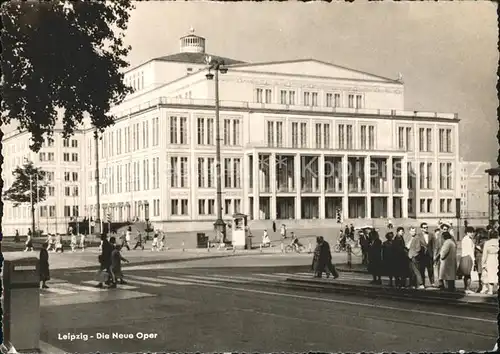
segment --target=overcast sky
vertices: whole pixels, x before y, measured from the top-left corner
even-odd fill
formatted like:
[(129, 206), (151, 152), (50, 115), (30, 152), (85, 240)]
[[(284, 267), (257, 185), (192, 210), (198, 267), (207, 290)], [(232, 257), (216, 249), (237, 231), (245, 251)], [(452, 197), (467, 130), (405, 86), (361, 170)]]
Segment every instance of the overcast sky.
[(132, 13), (126, 40), (133, 47), (129, 59), (131, 65), (135, 66), (151, 58), (179, 52), (179, 37), (184, 36), (192, 25), (197, 34), (207, 39), (207, 52), (249, 62), (313, 58), (396, 79), (399, 72), (403, 74), (405, 85), (405, 105), (407, 110), (416, 110), (460, 113), (461, 155), (465, 160), (488, 161), (496, 164), (497, 150), (496, 136), (498, 125), (496, 118), (497, 99), (496, 90), (496, 70), (498, 61), (496, 7), (492, 2), (366, 3), (258, 3), (254, 2), (240, 3), (174, 2), (135, 2), (136, 9)]

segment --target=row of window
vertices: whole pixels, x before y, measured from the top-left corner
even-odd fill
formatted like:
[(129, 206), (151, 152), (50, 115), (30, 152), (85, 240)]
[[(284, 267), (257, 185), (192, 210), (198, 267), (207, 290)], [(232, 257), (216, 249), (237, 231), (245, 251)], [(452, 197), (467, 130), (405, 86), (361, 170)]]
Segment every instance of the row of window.
[[(452, 173), (453, 175), (452, 167), (452, 163), (439, 163), (439, 190), (450, 190), (454, 189), (453, 182)], [(420, 189), (433, 189), (433, 163), (431, 162), (425, 163), (423, 162), (419, 164), (419, 175)], [(414, 187), (412, 183), (409, 183), (409, 188), (413, 189)], [(411, 178), (408, 178), (408, 181), (410, 182)]]
[[(55, 156), (53, 152), (40, 152), (39, 154), (39, 158), (40, 162), (50, 161), (54, 161), (54, 156)], [(78, 153), (63, 153), (63, 161), (68, 162), (78, 162)]]
[(132, 87), (133, 90), (136, 91), (140, 90), (144, 88), (144, 72), (142, 71), (140, 72), (134, 73), (127, 76), (124, 81), (126, 86)]
[[(453, 152), (452, 141), (452, 128), (441, 128), (438, 132), (438, 151), (441, 153), (449, 153)], [(429, 128), (419, 128), (419, 132), (418, 136), (419, 142), (419, 152), (433, 152), (433, 129)], [(408, 151), (413, 151), (412, 127), (398, 127), (398, 133), (397, 137), (398, 141), (398, 148)]]
[[(363, 95), (357, 94), (348, 94), (346, 102), (344, 102), (344, 96), (340, 93), (326, 93), (324, 97), (324, 102), (320, 103), (319, 100), (319, 93), (314, 91), (303, 91), (302, 100), (300, 103), (296, 98), (296, 91), (292, 90), (279, 90), (279, 103), (285, 105), (294, 105), (313, 106), (340, 107), (356, 108), (358, 109), (363, 108)], [(260, 103), (273, 103), (278, 102), (278, 99), (274, 97), (272, 89), (257, 88), (255, 91), (255, 102)]]
[[(449, 198), (441, 198), (439, 201), (439, 212), (442, 213), (453, 213), (453, 199)], [(432, 213), (434, 212), (433, 207), (433, 199), (429, 198), (421, 198), (420, 201), (420, 213)]]
[[(78, 147), (78, 140), (74, 139), (68, 139), (63, 139), (63, 147), (79, 148)], [(54, 147), (55, 145), (55, 143), (53, 139), (51, 138), (46, 138), (42, 144), (42, 147)]]

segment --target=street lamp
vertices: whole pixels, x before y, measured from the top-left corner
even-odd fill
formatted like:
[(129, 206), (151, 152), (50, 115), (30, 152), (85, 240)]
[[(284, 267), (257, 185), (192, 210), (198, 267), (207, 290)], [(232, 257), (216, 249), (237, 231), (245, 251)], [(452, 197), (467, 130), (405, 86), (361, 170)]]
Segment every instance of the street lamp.
[[(205, 58), (208, 65), (208, 72), (206, 75), (207, 80), (211, 80), (215, 78), (215, 120), (216, 142), (216, 186), (217, 200), (216, 204), (217, 216), (214, 226), (217, 233), (217, 238), (225, 243), (226, 243), (226, 232), (225, 228), (226, 226), (222, 218), (222, 194), (221, 171), (221, 158), (220, 135), (219, 99), (219, 72), (223, 74), (227, 73), (227, 69), (224, 65), (224, 61), (216, 59), (212, 59), (209, 55)], [(214, 74), (210, 71), (214, 71)]]
[[(32, 237), (36, 236), (35, 235), (35, 208), (33, 194), (33, 180), (32, 171), (30, 171), (29, 175), (30, 191), (29, 189), (30, 199), (31, 216), (32, 218), (31, 223)], [(27, 168), (30, 164), (28, 160), (24, 159), (24, 165), (26, 172), (27, 170), (28, 173)], [(38, 179), (38, 174), (37, 176), (37, 181)], [(35, 187), (38, 188), (38, 186)]]
[(95, 229), (94, 229), (97, 234), (101, 234), (102, 230), (100, 211), (100, 197), (99, 164), (99, 137), (98, 130), (96, 127), (94, 132), (95, 148), (95, 169), (96, 191), (96, 201), (97, 207), (95, 225)]

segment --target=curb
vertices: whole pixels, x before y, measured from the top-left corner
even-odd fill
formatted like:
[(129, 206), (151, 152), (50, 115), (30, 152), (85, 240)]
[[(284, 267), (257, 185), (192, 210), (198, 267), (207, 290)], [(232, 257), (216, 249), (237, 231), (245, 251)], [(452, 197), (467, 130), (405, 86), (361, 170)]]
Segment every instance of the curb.
[(393, 299), (397, 300), (437, 304), (444, 306), (462, 306), (470, 308), (474, 308), (480, 310), (498, 310), (497, 298), (490, 298), (493, 300), (482, 302), (472, 302), (463, 299), (460, 294), (446, 294), (440, 293), (441, 296), (433, 296), (429, 293), (425, 294), (417, 291), (408, 290), (398, 291), (386, 288), (374, 288), (360, 284), (336, 283), (329, 284), (312, 280), (291, 278), (287, 278), (285, 282), (291, 286), (302, 290), (315, 291), (331, 293), (347, 293), (366, 296), (371, 298), (376, 297)]

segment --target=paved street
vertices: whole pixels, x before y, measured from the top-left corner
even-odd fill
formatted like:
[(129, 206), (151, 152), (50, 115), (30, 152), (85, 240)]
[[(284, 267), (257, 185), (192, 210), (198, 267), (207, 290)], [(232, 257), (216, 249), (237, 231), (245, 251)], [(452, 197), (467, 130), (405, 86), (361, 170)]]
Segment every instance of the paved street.
[[(407, 351), (486, 350), (492, 348), (497, 336), (496, 314), (470, 310), (380, 299), (372, 300), (352, 295), (322, 294), (276, 287), (276, 282), (282, 282), (293, 272), (304, 272), (300, 264), (308, 264), (309, 258), (303, 256), (303, 261), (294, 261), (294, 267), (283, 257), (274, 257), (271, 263), (263, 260), (269, 256), (249, 257), (246, 268), (237, 268), (245, 257), (237, 257), (151, 265), (133, 265), (124, 269), (129, 283), (116, 289), (104, 290), (93, 288), (94, 274), (93, 270), (63, 269), (54, 271), (50, 289), (41, 295), (43, 329), (41, 339), (58, 348), (71, 352), (86, 352), (99, 350), (103, 352), (170, 351), (255, 351), (259, 352), (280, 351)], [(151, 334), (151, 339), (97, 339), (98, 333), (133, 334), (135, 338), (139, 332)], [(66, 341), (57, 338), (67, 333), (89, 335), (88, 340)], [(259, 263), (266, 263), (267, 267), (260, 267)]]

